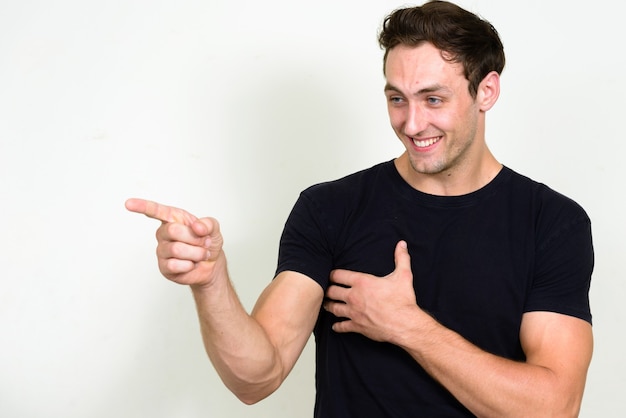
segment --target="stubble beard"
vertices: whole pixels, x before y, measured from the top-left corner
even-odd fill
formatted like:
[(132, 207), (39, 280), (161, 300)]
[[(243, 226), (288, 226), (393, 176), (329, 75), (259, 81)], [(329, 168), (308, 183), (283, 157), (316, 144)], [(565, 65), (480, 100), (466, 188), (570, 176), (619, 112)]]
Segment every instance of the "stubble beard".
[(433, 161), (426, 161), (415, 158), (409, 152), (409, 162), (412, 168), (416, 173), (424, 175), (437, 175), (447, 171), (451, 171), (467, 163), (471, 152), (471, 148), (475, 141), (476, 130), (472, 129), (467, 139), (457, 146), (452, 153), (447, 152), (442, 156)]

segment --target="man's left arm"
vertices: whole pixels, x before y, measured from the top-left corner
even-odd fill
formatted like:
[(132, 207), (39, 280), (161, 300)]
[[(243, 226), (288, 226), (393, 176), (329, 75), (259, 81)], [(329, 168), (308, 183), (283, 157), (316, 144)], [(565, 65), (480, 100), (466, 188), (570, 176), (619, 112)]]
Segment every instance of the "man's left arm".
[(418, 306), (413, 287), (413, 278), (406, 243), (400, 241), (395, 251), (396, 269), (383, 280), (371, 275), (343, 270), (333, 271), (331, 278), (334, 284), (328, 288), (325, 309), (337, 316), (349, 319), (335, 324), (333, 328), (336, 332), (358, 332), (374, 340), (388, 342), (402, 347), (435, 379), (448, 389), (458, 400), (479, 417), (510, 417), (525, 416), (576, 417), (579, 411), (593, 348), (592, 328), (589, 323), (577, 318), (551, 312), (529, 312), (523, 315), (520, 333), (521, 344), (526, 356), (526, 362), (517, 362), (488, 353), (469, 342), (457, 333), (440, 324)]

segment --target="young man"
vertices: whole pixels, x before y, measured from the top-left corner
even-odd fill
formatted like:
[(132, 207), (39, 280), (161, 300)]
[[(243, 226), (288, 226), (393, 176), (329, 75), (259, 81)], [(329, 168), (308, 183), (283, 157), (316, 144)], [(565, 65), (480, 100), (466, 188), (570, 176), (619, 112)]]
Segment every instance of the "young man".
[(316, 417), (346, 417), (577, 416), (592, 352), (591, 318), (588, 295), (593, 262), (590, 222), (585, 212), (573, 201), (499, 164), (485, 144), (485, 114), (499, 98), (499, 76), (504, 66), (504, 51), (494, 27), (476, 16), (448, 2), (430, 2), (420, 7), (401, 9), (387, 17), (379, 38), (385, 53), (386, 98), (392, 127), (406, 149), (400, 157), (344, 178), (305, 189), (295, 205), (282, 235), (277, 275), (262, 294), (250, 315), (242, 307), (230, 283), (218, 222), (211, 218), (199, 219), (182, 210), (139, 199), (128, 200), (127, 209), (163, 221), (157, 232), (159, 269), (169, 279), (192, 287), (207, 353), (225, 384), (245, 403), (254, 403), (275, 391), (293, 367), (312, 331), (316, 337)]

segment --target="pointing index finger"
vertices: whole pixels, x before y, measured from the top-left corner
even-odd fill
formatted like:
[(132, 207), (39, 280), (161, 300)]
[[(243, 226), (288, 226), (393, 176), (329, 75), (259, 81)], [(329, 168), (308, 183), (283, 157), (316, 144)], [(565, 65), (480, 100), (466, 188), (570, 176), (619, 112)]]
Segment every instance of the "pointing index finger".
[(152, 201), (133, 198), (126, 201), (125, 206), (129, 211), (142, 214), (153, 219), (159, 220), (163, 222), (172, 222), (189, 225), (193, 223), (198, 219), (195, 216), (181, 209), (160, 204)]

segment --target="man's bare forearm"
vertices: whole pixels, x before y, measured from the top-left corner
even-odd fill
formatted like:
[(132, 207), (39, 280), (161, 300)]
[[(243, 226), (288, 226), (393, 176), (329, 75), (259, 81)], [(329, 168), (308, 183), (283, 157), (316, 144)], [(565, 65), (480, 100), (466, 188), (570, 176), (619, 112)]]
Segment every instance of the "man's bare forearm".
[[(546, 347), (533, 347), (526, 362), (517, 362), (493, 355), (478, 348), (454, 332), (442, 326), (431, 318), (421, 322), (423, 328), (416, 334), (417, 338), (408, 338), (398, 343), (407, 351), (437, 380), (449, 390), (458, 400), (479, 417), (544, 417), (576, 417), (580, 408), (587, 368), (591, 354), (591, 337), (589, 324), (573, 318), (562, 318), (568, 322), (577, 323), (571, 333), (562, 337), (578, 340), (570, 346), (572, 351), (579, 354), (570, 358), (564, 355), (562, 361), (571, 363), (564, 366), (558, 363), (558, 353), (563, 352), (560, 347), (555, 349), (554, 355), (545, 355)], [(533, 352), (541, 353), (535, 358)]]
[(242, 402), (250, 404), (259, 401), (272, 393), (282, 382), (281, 364), (276, 349), (271, 343), (266, 333), (259, 323), (244, 309), (229, 279), (224, 260), (224, 264), (219, 273), (220, 277), (213, 281), (210, 286), (192, 287), (192, 291), (197, 308), (203, 340), (207, 354), (224, 383)]

